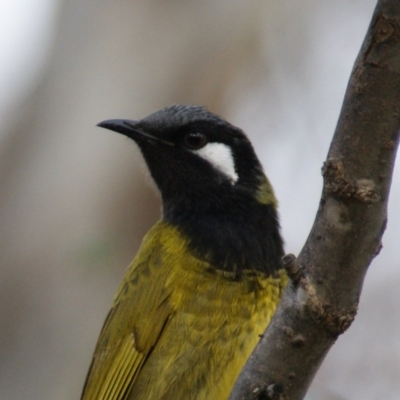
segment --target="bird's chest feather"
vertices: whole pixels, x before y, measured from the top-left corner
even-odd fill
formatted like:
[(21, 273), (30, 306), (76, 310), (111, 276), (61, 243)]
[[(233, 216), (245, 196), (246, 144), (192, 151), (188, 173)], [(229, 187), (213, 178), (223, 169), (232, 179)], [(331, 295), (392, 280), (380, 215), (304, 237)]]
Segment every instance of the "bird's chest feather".
[[(133, 268), (132, 274), (121, 287), (121, 294), (126, 284), (130, 287), (129, 308), (133, 312), (141, 304), (150, 310), (133, 316), (136, 347), (140, 351), (148, 349), (149, 354), (132, 388), (129, 399), (144, 399), (153, 400), (181, 399), (204, 400), (214, 399), (223, 400), (227, 398), (236, 378), (269, 322), (279, 301), (285, 283), (280, 275), (274, 278), (256, 271), (243, 273), (240, 278), (229, 272), (216, 270), (207, 262), (201, 260), (190, 251), (187, 240), (176, 229), (161, 222), (147, 236)], [(143, 293), (139, 297), (134, 293)]]
[[(165, 365), (163, 374), (170, 383), (177, 379), (191, 382), (192, 386), (186, 394), (179, 392), (179, 396), (192, 396), (195, 392), (197, 397), (181, 397), (179, 398), (208, 399), (225, 399), (240, 371), (272, 317), (280, 298), (283, 286), (282, 280), (257, 273), (243, 275), (240, 280), (220, 271), (212, 271), (207, 263), (201, 261), (188, 252), (184, 243), (177, 243), (162, 246), (162, 260), (171, 260), (172, 267), (165, 279), (165, 290), (170, 293), (169, 300), (173, 312), (167, 326), (158, 350), (165, 354), (157, 359), (169, 360), (168, 365)], [(179, 384), (176, 390), (185, 390), (185, 385)], [(177, 252), (174, 246), (180, 246)], [(169, 372), (165, 373), (167, 367)]]

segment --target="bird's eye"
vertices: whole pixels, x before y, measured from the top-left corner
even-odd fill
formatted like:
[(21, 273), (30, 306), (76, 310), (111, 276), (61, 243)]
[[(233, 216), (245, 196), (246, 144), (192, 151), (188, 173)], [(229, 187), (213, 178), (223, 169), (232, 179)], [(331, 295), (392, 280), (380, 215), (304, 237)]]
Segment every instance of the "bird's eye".
[(207, 139), (206, 135), (200, 132), (189, 132), (184, 138), (184, 142), (187, 147), (191, 149), (199, 149), (203, 147), (207, 143)]

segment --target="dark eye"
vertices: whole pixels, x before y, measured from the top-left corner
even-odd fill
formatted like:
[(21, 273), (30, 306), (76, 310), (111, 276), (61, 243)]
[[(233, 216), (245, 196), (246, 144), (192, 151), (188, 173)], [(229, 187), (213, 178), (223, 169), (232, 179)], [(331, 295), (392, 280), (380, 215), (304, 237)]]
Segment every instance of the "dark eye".
[(200, 132), (191, 132), (186, 134), (184, 138), (184, 142), (187, 147), (191, 149), (199, 149), (203, 147), (207, 142), (207, 138), (206, 135)]

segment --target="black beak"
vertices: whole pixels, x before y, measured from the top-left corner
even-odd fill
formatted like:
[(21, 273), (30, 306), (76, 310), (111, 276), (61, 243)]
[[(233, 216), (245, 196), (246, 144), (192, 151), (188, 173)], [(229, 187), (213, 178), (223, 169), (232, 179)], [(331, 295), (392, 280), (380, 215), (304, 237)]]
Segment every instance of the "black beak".
[(97, 126), (111, 130), (122, 134), (136, 141), (146, 139), (149, 141), (153, 141), (162, 143), (171, 146), (175, 146), (175, 144), (171, 142), (165, 140), (151, 135), (141, 130), (137, 127), (139, 125), (139, 121), (119, 119), (112, 119), (99, 122)]

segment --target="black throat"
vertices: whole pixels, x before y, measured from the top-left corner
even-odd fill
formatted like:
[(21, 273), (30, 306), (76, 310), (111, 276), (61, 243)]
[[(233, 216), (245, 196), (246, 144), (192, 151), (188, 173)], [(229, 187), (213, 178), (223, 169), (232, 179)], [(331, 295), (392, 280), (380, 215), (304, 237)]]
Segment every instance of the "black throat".
[(232, 273), (234, 277), (239, 278), (245, 271), (261, 272), (267, 275), (272, 275), (281, 268), (280, 261), (283, 254), (283, 242), (279, 230), (279, 222), (275, 207), (271, 204), (260, 204), (251, 194), (232, 192), (219, 194), (218, 198), (210, 198), (209, 194), (192, 195), (189, 200), (185, 200), (164, 201), (164, 220), (178, 228), (189, 240), (191, 249), (196, 256), (210, 263), (214, 269)]

